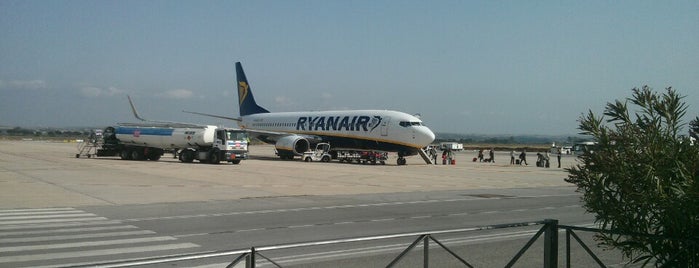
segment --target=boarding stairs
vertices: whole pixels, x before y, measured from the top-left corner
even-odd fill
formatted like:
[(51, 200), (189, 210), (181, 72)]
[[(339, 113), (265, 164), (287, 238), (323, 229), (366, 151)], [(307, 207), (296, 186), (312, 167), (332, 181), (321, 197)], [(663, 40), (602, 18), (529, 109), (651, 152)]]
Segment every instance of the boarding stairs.
[(101, 133), (97, 133), (94, 131), (92, 131), (89, 136), (84, 139), (78, 143), (78, 153), (76, 154), (76, 158), (80, 158), (81, 156), (85, 156), (90, 159), (92, 156), (96, 156), (98, 150), (102, 148), (103, 142)]
[(432, 159), (426, 151), (428, 147), (426, 147), (418, 150), (419, 155), (420, 155), (427, 165), (428, 164), (435, 164), (432, 160)]

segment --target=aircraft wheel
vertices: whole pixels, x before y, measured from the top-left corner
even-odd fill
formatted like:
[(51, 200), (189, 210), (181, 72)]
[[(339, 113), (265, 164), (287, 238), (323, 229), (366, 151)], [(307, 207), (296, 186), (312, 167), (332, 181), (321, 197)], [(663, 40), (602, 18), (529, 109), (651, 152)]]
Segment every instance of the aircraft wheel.
[(397, 160), (397, 165), (405, 165), (407, 161), (406, 160), (405, 158), (399, 157)]

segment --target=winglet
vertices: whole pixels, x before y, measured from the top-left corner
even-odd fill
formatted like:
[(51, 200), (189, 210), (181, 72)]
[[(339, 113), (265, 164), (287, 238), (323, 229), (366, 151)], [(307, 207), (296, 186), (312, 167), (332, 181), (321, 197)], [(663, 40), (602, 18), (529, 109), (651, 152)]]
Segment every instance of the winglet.
[(131, 107), (133, 113), (136, 118), (142, 121), (149, 121), (145, 119), (141, 117), (140, 117), (136, 109), (134, 104), (133, 104), (132, 100), (128, 94), (127, 96), (128, 100)]
[(238, 89), (239, 103), (239, 108), (240, 116), (261, 113), (269, 113), (269, 111), (257, 105), (254, 98), (241, 64), (240, 62), (236, 62), (237, 85)]

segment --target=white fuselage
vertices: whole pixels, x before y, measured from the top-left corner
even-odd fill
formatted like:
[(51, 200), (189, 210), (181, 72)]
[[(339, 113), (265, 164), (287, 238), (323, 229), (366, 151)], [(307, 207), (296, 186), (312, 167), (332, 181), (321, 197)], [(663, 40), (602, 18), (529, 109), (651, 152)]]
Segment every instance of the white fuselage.
[(414, 116), (401, 112), (386, 110), (348, 110), (343, 111), (293, 112), (269, 113), (261, 113), (242, 116), (239, 125), (243, 129), (274, 132), (280, 132), (305, 136), (317, 136), (337, 147), (391, 151), (413, 151), (427, 146), (434, 140), (435, 136), (431, 130), (422, 124), (422, 121)]

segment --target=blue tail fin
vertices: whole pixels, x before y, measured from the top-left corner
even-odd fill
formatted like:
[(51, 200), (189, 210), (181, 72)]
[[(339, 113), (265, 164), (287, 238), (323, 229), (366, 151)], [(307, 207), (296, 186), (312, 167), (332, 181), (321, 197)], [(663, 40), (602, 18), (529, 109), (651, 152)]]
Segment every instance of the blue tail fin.
[(240, 62), (236, 62), (236, 68), (238, 88), (239, 104), (239, 108), (240, 116), (261, 113), (269, 113), (269, 111), (257, 105), (255, 101), (251, 90), (246, 77), (243, 70)]

